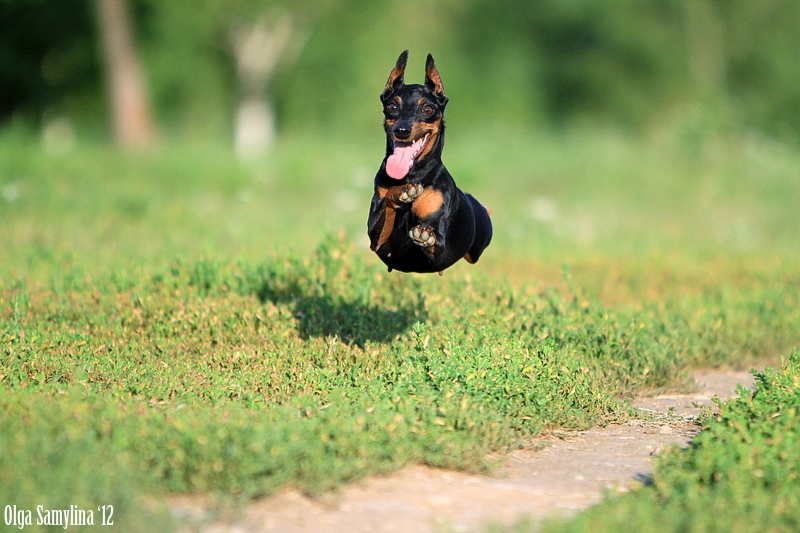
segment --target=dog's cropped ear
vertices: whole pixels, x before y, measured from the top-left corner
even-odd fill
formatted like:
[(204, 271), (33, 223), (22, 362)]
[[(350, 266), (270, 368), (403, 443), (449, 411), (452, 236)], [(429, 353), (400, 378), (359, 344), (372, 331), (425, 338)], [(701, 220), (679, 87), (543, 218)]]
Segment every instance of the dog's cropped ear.
[(385, 88), (381, 96), (381, 100), (385, 102), (392, 93), (396, 89), (403, 85), (404, 81), (404, 72), (406, 67), (408, 56), (408, 50), (404, 50), (399, 57), (394, 68), (391, 72), (386, 84)]
[(434, 93), (440, 106), (444, 109), (449, 99), (445, 94), (441, 81), (440, 76), (435, 66), (433, 58), (431, 54), (428, 54), (426, 64), (426, 68), (425, 87)]

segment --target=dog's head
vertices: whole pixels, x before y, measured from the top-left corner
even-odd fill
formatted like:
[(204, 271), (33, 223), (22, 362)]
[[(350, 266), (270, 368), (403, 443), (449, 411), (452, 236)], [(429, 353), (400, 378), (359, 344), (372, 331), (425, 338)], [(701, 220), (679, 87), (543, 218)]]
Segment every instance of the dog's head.
[(387, 146), (389, 153), (386, 163), (386, 171), (389, 176), (398, 180), (405, 177), (417, 161), (425, 158), (430, 155), (443, 133), (443, 115), (448, 99), (444, 92), (440, 77), (431, 54), (427, 56), (424, 85), (404, 84), (404, 73), (409, 53), (406, 49), (400, 56), (388, 79), (386, 86), (380, 97), (384, 107), (385, 120), (384, 124), (387, 137)]

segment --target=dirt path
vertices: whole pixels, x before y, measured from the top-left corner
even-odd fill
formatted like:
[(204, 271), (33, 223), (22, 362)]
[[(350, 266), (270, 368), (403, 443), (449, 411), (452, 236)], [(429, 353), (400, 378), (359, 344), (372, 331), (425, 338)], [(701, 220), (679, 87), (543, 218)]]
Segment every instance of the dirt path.
[[(715, 394), (724, 399), (733, 395), (738, 383), (750, 388), (754, 381), (748, 372), (700, 371), (694, 375), (701, 389), (697, 393), (665, 395), (637, 400), (637, 408), (666, 413), (671, 406), (677, 416), (662, 423), (635, 421), (627, 424), (579, 432), (564, 440), (554, 439), (551, 445), (537, 451), (522, 450), (511, 454), (494, 476), (472, 475), (415, 465), (388, 476), (376, 477), (343, 488), (340, 493), (321, 500), (313, 500), (293, 491), (287, 491), (248, 506), (243, 517), (234, 523), (218, 522), (200, 529), (204, 533), (333, 533), (475, 531), (490, 523), (512, 524), (525, 515), (534, 521), (555, 513), (569, 514), (598, 502), (604, 489), (623, 490), (652, 471), (652, 457), (661, 447), (674, 442), (685, 445), (697, 431), (696, 426), (680, 420), (696, 416)], [(175, 500), (173, 508), (177, 513), (197, 516), (203, 512), (195, 500)]]

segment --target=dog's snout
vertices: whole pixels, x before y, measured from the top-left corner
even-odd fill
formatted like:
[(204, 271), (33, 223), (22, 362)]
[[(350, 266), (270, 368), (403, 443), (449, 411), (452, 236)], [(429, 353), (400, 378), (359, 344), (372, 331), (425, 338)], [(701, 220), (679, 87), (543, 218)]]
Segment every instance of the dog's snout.
[(394, 127), (393, 131), (394, 135), (397, 139), (408, 139), (411, 134), (411, 126), (404, 124), (399, 124)]

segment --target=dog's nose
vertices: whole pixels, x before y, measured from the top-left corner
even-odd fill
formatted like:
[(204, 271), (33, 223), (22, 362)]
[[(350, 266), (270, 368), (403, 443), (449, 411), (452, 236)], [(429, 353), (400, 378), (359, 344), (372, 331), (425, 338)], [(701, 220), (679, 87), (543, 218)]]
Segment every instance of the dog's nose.
[(411, 128), (404, 124), (400, 124), (395, 127), (393, 131), (394, 135), (397, 139), (408, 139), (411, 134)]

